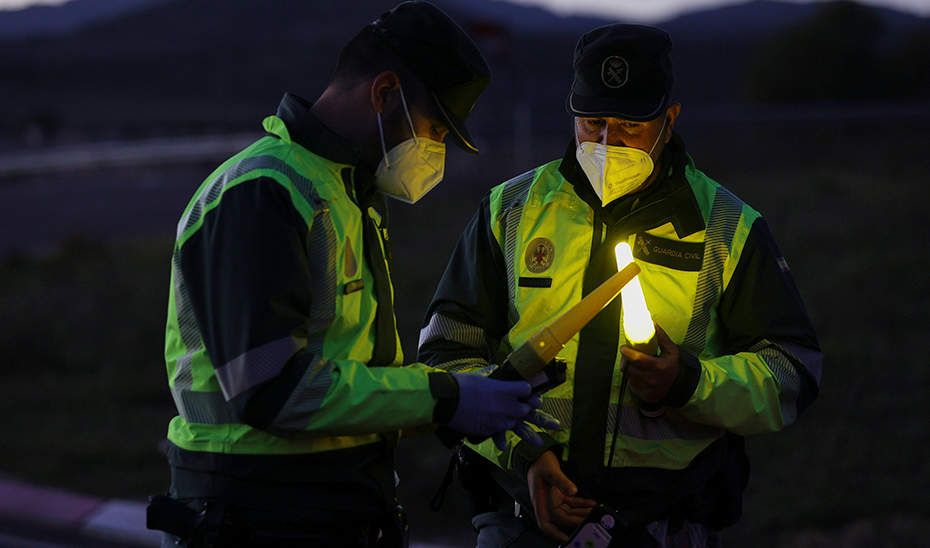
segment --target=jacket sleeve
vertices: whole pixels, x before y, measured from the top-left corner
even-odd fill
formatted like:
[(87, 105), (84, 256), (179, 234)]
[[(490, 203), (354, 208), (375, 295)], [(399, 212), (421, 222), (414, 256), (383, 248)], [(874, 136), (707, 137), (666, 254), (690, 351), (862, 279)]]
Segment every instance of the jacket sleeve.
[(778, 430), (793, 423), (817, 396), (821, 377), (822, 355), (816, 335), (786, 262), (779, 250), (764, 219), (760, 217), (753, 224), (730, 281), (723, 293), (718, 309), (718, 315), (724, 335), (725, 347), (724, 355), (710, 359), (700, 359), (683, 354), (681, 372), (666, 403), (680, 408), (685, 416), (697, 422), (714, 425), (744, 435)]
[(463, 232), (454, 250), (428, 309), (426, 323), (420, 331), (418, 360), (451, 372), (466, 372), (481, 369), (493, 361), (501, 340), (507, 332), (507, 311), (508, 295), (505, 264), (500, 247), (491, 230), (488, 198), (485, 198)]
[(311, 277), (321, 269), (311, 266), (312, 246), (325, 245), (310, 236), (314, 233), (292, 203), (288, 187), (271, 178), (257, 178), (226, 189), (217, 207), (203, 214), (203, 225), (180, 247), (181, 266), (199, 331), (224, 396), (238, 420), (257, 428), (282, 433), (310, 432), (331, 435), (365, 434), (389, 431), (430, 423), (435, 405), (428, 378), (432, 369), (423, 365), (369, 368), (362, 362), (346, 359), (322, 359), (319, 348), (308, 347), (308, 333), (328, 327), (308, 317), (313, 300), (322, 296), (311, 294)]
[[(509, 330), (507, 272), (500, 245), (492, 232), (489, 199), (485, 198), (463, 232), (454, 250), (428, 310), (426, 322), (420, 333), (418, 360), (450, 372), (483, 374), (491, 369), (487, 367), (504, 357), (497, 354), (501, 341)], [(547, 450), (557, 446), (558, 442), (541, 429), (531, 425), (543, 439), (543, 446), (536, 447), (508, 432), (506, 451), (498, 451), (491, 441), (487, 440), (475, 447), (476, 451), (523, 480), (529, 465)]]

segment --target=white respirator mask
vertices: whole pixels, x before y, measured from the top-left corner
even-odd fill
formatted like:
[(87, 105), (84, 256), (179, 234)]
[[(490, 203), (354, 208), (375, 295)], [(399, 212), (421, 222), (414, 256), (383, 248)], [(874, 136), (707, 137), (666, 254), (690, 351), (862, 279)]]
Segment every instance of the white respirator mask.
[(386, 148), (380, 111), (377, 114), (377, 118), (383, 155), (375, 173), (377, 188), (385, 195), (410, 204), (417, 202), (441, 181), (444, 173), (445, 155), (445, 144), (426, 138), (417, 136), (409, 112), (402, 88), (400, 89), (403, 108), (413, 136), (394, 147), (389, 152)]
[(654, 170), (654, 163), (651, 155), (664, 132), (667, 121), (667, 113), (662, 128), (648, 153), (635, 147), (606, 145), (607, 131), (605, 127), (603, 142), (579, 141), (576, 128), (576, 159), (586, 175), (603, 206), (640, 188)]

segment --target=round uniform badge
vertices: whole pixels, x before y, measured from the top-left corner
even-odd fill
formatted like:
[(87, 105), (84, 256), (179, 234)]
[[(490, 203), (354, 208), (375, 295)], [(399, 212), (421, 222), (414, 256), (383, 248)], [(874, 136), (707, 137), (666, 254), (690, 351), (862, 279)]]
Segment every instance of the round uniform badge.
[(554, 253), (555, 251), (553, 242), (547, 238), (536, 238), (530, 242), (525, 253), (525, 263), (528, 270), (533, 273), (540, 273), (545, 271), (551, 266), (554, 259)]
[(623, 57), (617, 56), (608, 56), (602, 63), (602, 82), (609, 88), (615, 89), (623, 86), (627, 83), (629, 74), (629, 64)]

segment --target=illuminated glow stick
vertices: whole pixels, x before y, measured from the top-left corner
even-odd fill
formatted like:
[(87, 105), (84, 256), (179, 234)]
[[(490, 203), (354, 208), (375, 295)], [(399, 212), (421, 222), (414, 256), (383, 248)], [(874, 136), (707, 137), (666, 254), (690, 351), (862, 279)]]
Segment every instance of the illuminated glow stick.
[[(651, 354), (655, 354), (655, 332), (654, 323), (647, 306), (640, 281), (637, 275), (621, 289), (622, 309), (622, 316), (623, 330), (632, 347), (645, 352), (651, 349)], [(633, 262), (633, 255), (630, 246), (625, 242), (621, 242), (615, 248), (618, 269), (622, 269)]]

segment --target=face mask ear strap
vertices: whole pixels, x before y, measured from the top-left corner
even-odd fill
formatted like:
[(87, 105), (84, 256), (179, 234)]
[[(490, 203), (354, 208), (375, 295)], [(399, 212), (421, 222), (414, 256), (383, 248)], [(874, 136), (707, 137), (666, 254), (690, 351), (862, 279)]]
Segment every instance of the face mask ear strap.
[(402, 102), (406, 117), (410, 126), (413, 137), (416, 143), (418, 144), (418, 137), (416, 133), (415, 128), (412, 122), (412, 119), (409, 112), (402, 87), (398, 82), (398, 86), (400, 90)]
[(648, 154), (651, 156), (659, 140), (662, 136), (666, 127), (668, 119), (667, 110), (663, 120), (663, 124), (659, 134), (656, 139), (651, 148)]
[(390, 168), (390, 163), (388, 159), (386, 147), (385, 142), (382, 122), (381, 117), (381, 112), (376, 112), (377, 118), (383, 156), (383, 158), (387, 167)]

